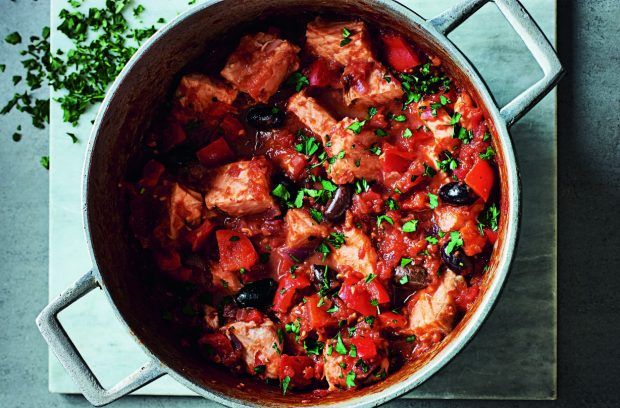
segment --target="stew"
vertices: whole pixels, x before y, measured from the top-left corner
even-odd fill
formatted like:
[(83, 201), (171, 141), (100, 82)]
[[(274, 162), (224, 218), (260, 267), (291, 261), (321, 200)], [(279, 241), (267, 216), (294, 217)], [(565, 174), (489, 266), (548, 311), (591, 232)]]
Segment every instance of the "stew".
[(315, 16), (311, 19), (266, 23), (222, 42), (221, 47), (204, 55), (184, 73), (144, 139), (139, 175), (130, 175), (126, 184), (130, 206), (130, 225), (137, 240), (150, 254), (154, 295), (162, 309), (162, 316), (182, 347), (194, 350), (204, 361), (281, 386), (284, 393), (302, 391), (316, 394), (351, 389), (378, 381), (433, 350), (451, 332), (476, 301), (498, 231), (499, 218), (497, 168), (487, 118), (472, 96), (443, 71), (442, 61), (397, 32), (354, 19), (338, 20)]

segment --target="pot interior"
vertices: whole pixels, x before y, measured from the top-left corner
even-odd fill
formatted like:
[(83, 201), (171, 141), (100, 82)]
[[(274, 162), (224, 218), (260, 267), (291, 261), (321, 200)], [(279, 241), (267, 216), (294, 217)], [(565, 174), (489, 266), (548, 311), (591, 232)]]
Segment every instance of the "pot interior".
[[(434, 352), (390, 375), (386, 380), (354, 392), (334, 393), (320, 400), (309, 398), (308, 394), (288, 393), (284, 398), (277, 388), (249, 378), (242, 379), (244, 386), (239, 386), (239, 379), (226, 370), (204, 362), (178, 346), (178, 342), (167, 329), (157, 307), (148, 295), (147, 289), (151, 268), (129, 228), (127, 202), (119, 183), (142, 164), (137, 156), (143, 136), (169, 94), (184, 67), (199, 56), (229, 40), (233, 40), (255, 21), (277, 15), (326, 13), (347, 16), (359, 16), (373, 24), (390, 26), (408, 36), (429, 53), (439, 56), (445, 64), (445, 70), (463, 86), (467, 87), (490, 119), (494, 112), (485, 106), (480, 93), (438, 40), (430, 36), (420, 25), (421, 19), (394, 2), (370, 1), (329, 1), (289, 0), (271, 1), (251, 0), (239, 2), (226, 1), (207, 6), (198, 6), (195, 11), (157, 35), (156, 40), (137, 53), (139, 58), (130, 64), (104, 103), (92, 141), (92, 151), (87, 161), (86, 186), (86, 222), (95, 263), (109, 297), (138, 341), (165, 365), (191, 383), (195, 391), (206, 390), (223, 398), (251, 405), (271, 406), (332, 404), (353, 398), (377, 393), (417, 375), (421, 381), (420, 370), (469, 325), (472, 319), (483, 318), (488, 310), (479, 313), (475, 310), (467, 314), (455, 329)], [(490, 123), (498, 153), (498, 163), (502, 189), (501, 204), (503, 214), (508, 214), (506, 167), (505, 152), (508, 147), (498, 141), (494, 125)], [(507, 246), (501, 232), (482, 292), (477, 301), (477, 309), (485, 297), (486, 289), (495, 278), (498, 261), (505, 254)], [(506, 231), (507, 217), (502, 217), (500, 231)], [(375, 401), (379, 402), (392, 396), (386, 394)]]

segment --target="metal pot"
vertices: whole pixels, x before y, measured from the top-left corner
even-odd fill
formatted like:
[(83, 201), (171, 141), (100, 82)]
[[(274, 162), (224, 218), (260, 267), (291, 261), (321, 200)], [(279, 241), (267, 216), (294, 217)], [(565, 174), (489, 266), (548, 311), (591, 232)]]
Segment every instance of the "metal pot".
[[(285, 406), (308, 405), (307, 396), (288, 393), (284, 398), (278, 390), (251, 379), (244, 380), (245, 387), (237, 387), (238, 379), (221, 368), (202, 364), (177, 346), (167, 335), (160, 316), (154, 313), (141, 283), (142, 257), (127, 226), (127, 209), (119, 183), (125, 176), (140, 142), (143, 129), (152, 120), (156, 107), (162, 103), (176, 73), (205, 50), (205, 45), (232, 28), (264, 15), (293, 13), (297, 10), (331, 12), (347, 15), (360, 15), (372, 22), (387, 24), (410, 36), (425, 49), (440, 57), (449, 73), (467, 88), (491, 121), (490, 129), (494, 139), (501, 183), (501, 222), (499, 235), (481, 293), (474, 308), (442, 343), (422, 360), (409, 364), (383, 381), (353, 392), (336, 393), (310, 403), (316, 405), (369, 407), (378, 405), (403, 394), (422, 383), (454, 357), (473, 336), (495, 303), (509, 271), (518, 234), (520, 213), (520, 189), (518, 172), (508, 128), (540, 100), (558, 82), (562, 69), (554, 50), (535, 23), (517, 0), (492, 0), (523, 40), (544, 72), (544, 77), (503, 107), (497, 105), (484, 82), (469, 61), (447, 38), (447, 34), (490, 0), (466, 0), (431, 20), (425, 20), (403, 5), (393, 0), (262, 0), (228, 1), (207, 1), (178, 17), (152, 37), (132, 58), (109, 91), (101, 107), (90, 139), (84, 167), (83, 210), (85, 230), (94, 268), (47, 306), (37, 318), (39, 329), (55, 354), (92, 405), (103, 405), (129, 393), (166, 374), (200, 395), (231, 407), (250, 406)], [(146, 352), (149, 361), (110, 390), (102, 387), (58, 322), (57, 314), (90, 291), (98, 287), (103, 289), (117, 316)]]

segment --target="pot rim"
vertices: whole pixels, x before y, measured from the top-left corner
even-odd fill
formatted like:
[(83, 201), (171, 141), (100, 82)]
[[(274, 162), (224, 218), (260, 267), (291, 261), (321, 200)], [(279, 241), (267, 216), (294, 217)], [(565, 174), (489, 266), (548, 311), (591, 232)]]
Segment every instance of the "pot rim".
[[(494, 126), (496, 145), (501, 149), (506, 171), (503, 177), (508, 187), (505, 197), (508, 211), (501, 214), (507, 220), (503, 222), (503, 246), (494, 249), (495, 255), (499, 260), (495, 268), (493, 279), (489, 282), (482, 299), (462, 329), (427, 362), (403, 381), (371, 394), (367, 394), (328, 404), (334, 407), (344, 407), (353, 405), (357, 407), (374, 407), (404, 394), (417, 387), (450, 361), (474, 336), (494, 306), (503, 287), (512, 263), (519, 230), (519, 221), (521, 213), (521, 189), (517, 163), (508, 130), (508, 124), (502, 115), (487, 86), (474, 67), (460, 50), (442, 34), (414, 11), (396, 0), (377, 0), (372, 8), (385, 8), (391, 14), (397, 14), (405, 18), (409, 23), (419, 25), (424, 33), (436, 43), (440, 45), (467, 78), (476, 92)], [(228, 0), (209, 0), (179, 15), (156, 33), (136, 52), (124, 68), (108, 91), (96, 117), (86, 150), (83, 172), (82, 200), (83, 214), (83, 224), (89, 252), (93, 265), (93, 273), (118, 319), (132, 335), (133, 331), (119, 310), (99, 270), (90, 235), (88, 198), (91, 162), (101, 126), (118, 89), (124, 85), (124, 79), (139, 62), (143, 55), (149, 52), (155, 43), (165, 40), (168, 33), (193, 15), (205, 12), (212, 6)], [(180, 383), (199, 395), (230, 407), (252, 407), (258, 405), (226, 395), (214, 392), (193, 382), (182, 374), (164, 364), (143, 342), (138, 340), (138, 344), (148, 357), (164, 366), (164, 372)]]

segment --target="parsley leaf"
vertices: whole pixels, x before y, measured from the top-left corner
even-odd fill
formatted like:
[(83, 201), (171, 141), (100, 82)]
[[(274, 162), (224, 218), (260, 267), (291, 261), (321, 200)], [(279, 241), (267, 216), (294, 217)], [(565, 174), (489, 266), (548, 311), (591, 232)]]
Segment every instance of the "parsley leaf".
[(346, 129), (351, 131), (356, 134), (360, 134), (364, 125), (365, 125), (366, 121), (367, 120), (363, 120), (361, 121), (355, 121), (350, 124)]
[(342, 355), (346, 355), (347, 353), (347, 349), (342, 340), (341, 335), (342, 334), (338, 333), (337, 338), (337, 342), (335, 347), (335, 351)]
[(381, 227), (381, 225), (384, 221), (390, 223), (388, 224), (394, 225), (394, 222), (392, 218), (384, 214), (377, 217), (377, 223), (378, 227)]
[(351, 36), (351, 32), (348, 28), (344, 27), (342, 30), (342, 34), (343, 38), (340, 43), (341, 48), (342, 47), (350, 43), (353, 40), (349, 37)]
[(346, 376), (346, 383), (347, 387), (352, 388), (350, 387), (355, 387), (356, 385), (355, 383), (356, 375), (354, 371), (350, 371)]
[(364, 179), (362, 178), (363, 179), (356, 180), (355, 183), (355, 190), (356, 194), (362, 194), (360, 193), (365, 192), (369, 191), (370, 187), (369, 183)]
[(403, 131), (402, 136), (403, 138), (408, 139), (406, 138), (411, 138), (413, 134), (412, 135), (412, 131), (408, 128), (407, 128)]
[(339, 248), (345, 243), (345, 235), (342, 233), (337, 232), (333, 232), (328, 236), (327, 240), (333, 247), (338, 249)]
[(294, 86), (296, 92), (300, 92), (303, 87), (308, 86), (310, 85), (308, 78), (300, 72), (294, 72), (289, 78), (286, 83), (286, 85), (290, 86)]
[(413, 262), (414, 261), (410, 258), (406, 258), (404, 257), (402, 258), (401, 259), (400, 266), (403, 267), (405, 267)]
[(484, 153), (482, 153), (479, 155), (481, 159), (488, 160), (490, 160), (497, 154), (491, 146), (489, 146)]
[(314, 208), (310, 208), (309, 210), (310, 214), (314, 220), (320, 223), (322, 222), (324, 218), (322, 213), (318, 210)]
[(403, 232), (407, 232), (407, 233), (416, 231), (417, 227), (419, 221), (414, 219), (406, 222), (402, 225), (402, 228)]
[(22, 42), (22, 38), (20, 34), (18, 32), (14, 32), (9, 34), (5, 37), (5, 42), (7, 42), (9, 44), (14, 45), (18, 44)]
[(462, 247), (463, 243), (463, 241), (459, 231), (452, 231), (450, 234), (450, 240), (446, 246), (445, 249), (445, 253), (449, 255), (454, 250), (457, 248)]
[(431, 193), (428, 193), (429, 202), (429, 206), (431, 209), (435, 209), (438, 205), (438, 196)]
[(282, 394), (285, 396), (291, 380), (290, 376), (285, 376), (281, 381)]

